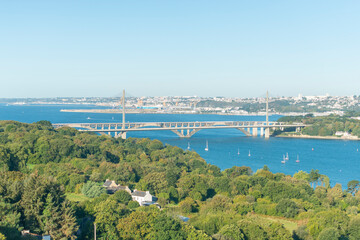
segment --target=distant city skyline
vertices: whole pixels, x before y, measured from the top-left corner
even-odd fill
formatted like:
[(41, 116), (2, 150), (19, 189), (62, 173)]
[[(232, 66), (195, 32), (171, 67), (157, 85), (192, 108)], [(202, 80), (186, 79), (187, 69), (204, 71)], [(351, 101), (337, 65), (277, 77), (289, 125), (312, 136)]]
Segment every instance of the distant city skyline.
[(0, 98), (53, 97), (109, 97), (120, 96), (123, 88), (133, 96), (188, 96), (263, 97), (267, 90), (274, 96), (321, 95), (343, 96), (360, 95), (360, 32), (358, 28), (360, 21), (360, 2), (355, 0), (345, 1), (326, 0), (316, 1), (234, 1), (191, 0), (177, 1), (118, 1), (112, 0), (104, 2), (76, 1), (23, 1), (3, 1), (0, 6), (0, 21), (4, 23), (0, 27)]

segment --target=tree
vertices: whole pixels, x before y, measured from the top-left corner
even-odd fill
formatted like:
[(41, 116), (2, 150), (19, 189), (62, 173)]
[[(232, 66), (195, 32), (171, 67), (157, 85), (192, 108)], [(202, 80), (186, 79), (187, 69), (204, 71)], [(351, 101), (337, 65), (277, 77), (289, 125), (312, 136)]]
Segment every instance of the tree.
[(192, 198), (188, 197), (187, 198), (179, 203), (179, 206), (182, 212), (184, 213), (188, 213), (195, 212), (196, 210), (197, 203), (196, 205), (196, 203)]
[(341, 184), (336, 183), (335, 186), (327, 191), (327, 197), (331, 204), (333, 204), (337, 202), (341, 199), (342, 199), (343, 195), (344, 195)]
[(316, 184), (318, 181), (320, 177), (319, 170), (315, 170), (313, 168), (309, 174), (309, 182), (312, 183), (312, 187), (314, 187), (314, 183)]
[(351, 219), (348, 227), (349, 239), (352, 240), (360, 239), (360, 217), (358, 216), (355, 217)]
[(166, 177), (165, 173), (157, 172), (152, 172), (148, 174), (145, 177), (140, 180), (136, 187), (136, 189), (139, 189), (144, 191), (148, 190), (149, 191), (153, 194), (157, 194), (161, 192), (165, 192), (168, 185), (167, 180), (166, 182)]
[(169, 196), (169, 200), (175, 203), (178, 203), (179, 195), (179, 194), (175, 187), (171, 186), (168, 190)]
[(294, 218), (298, 213), (298, 208), (295, 202), (289, 199), (283, 199), (277, 204), (276, 209), (276, 211), (281, 215), (288, 218)]
[(12, 156), (11, 152), (6, 148), (2, 146), (0, 146), (0, 171), (12, 171), (17, 170), (17, 165)]
[(24, 191), (21, 197), (20, 205), (23, 211), (25, 219), (25, 228), (30, 229), (36, 232), (40, 232), (41, 230), (43, 212), (45, 207), (48, 206), (45, 201), (48, 199), (48, 195), (51, 194), (49, 198), (53, 199), (48, 201), (48, 205), (51, 201), (54, 208), (58, 208), (60, 204), (64, 201), (64, 193), (62, 188), (57, 184), (53, 178), (40, 176), (36, 174), (30, 174), (24, 181)]
[(156, 239), (161, 240), (176, 239), (178, 240), (185, 239), (185, 234), (181, 229), (181, 225), (179, 221), (167, 216), (164, 214), (158, 214), (153, 221), (153, 229), (151, 233), (149, 235), (149, 239)]
[(11, 236), (13, 237), (9, 239), (16, 239), (20, 237), (19, 231), (17, 230), (21, 229), (20, 227), (20, 223), (21, 213), (17, 211), (15, 205), (8, 203), (4, 202), (0, 194), (0, 232), (4, 233), (7, 236)]
[(140, 206), (138, 202), (136, 201), (130, 201), (128, 204), (128, 208), (130, 209), (134, 209), (139, 207)]
[(111, 197), (111, 199), (112, 199), (118, 202), (118, 203), (122, 203), (126, 205), (132, 200), (132, 197), (127, 191), (123, 190), (118, 190), (120, 191), (116, 191)]
[(95, 214), (96, 218), (95, 222), (97, 225), (97, 230), (99, 231), (100, 235), (107, 239), (112, 239), (114, 240), (119, 238), (116, 228), (116, 225), (120, 218), (121, 218), (128, 213), (128, 211), (124, 205), (117, 202), (111, 199), (107, 199), (107, 200), (100, 202), (95, 208)]
[(245, 181), (243, 181), (238, 178), (236, 178), (232, 183), (232, 192), (230, 192), (234, 195), (239, 195), (239, 194), (243, 195), (247, 195), (248, 193), (249, 188), (250, 188), (249, 184)]
[(229, 169), (226, 169), (224, 172), (226, 175), (232, 178), (234, 178), (238, 176), (245, 175), (251, 175), (252, 173), (252, 171), (250, 167), (239, 167), (235, 166)]
[(60, 223), (61, 227), (60, 229), (61, 235), (67, 239), (72, 239), (70, 240), (76, 239), (74, 234), (75, 234), (78, 229), (76, 218), (74, 215), (74, 211), (70, 205), (71, 204), (67, 201), (64, 201), (62, 205), (62, 213)]
[(53, 127), (50, 121), (44, 120), (39, 120), (41, 121), (38, 121), (35, 123), (46, 127), (54, 128)]
[(357, 180), (352, 180), (348, 182), (347, 187), (349, 188), (346, 190), (352, 194), (354, 194), (359, 190), (360, 184), (360, 182)]
[(229, 224), (231, 225), (226, 225), (220, 229), (219, 233), (218, 234), (225, 237), (225, 239), (238, 240), (245, 240), (245, 237), (241, 230), (238, 226), (234, 224)]
[(145, 239), (148, 234), (152, 231), (152, 227), (151, 224), (157, 213), (140, 211), (134, 211), (129, 215), (125, 217), (120, 219), (118, 222), (117, 229), (121, 238), (126, 239)]
[(340, 236), (340, 235), (337, 229), (332, 227), (328, 228), (323, 229), (319, 235), (318, 240), (338, 240)]
[(309, 182), (310, 180), (309, 174), (304, 171), (301, 170), (299, 171), (293, 175), (294, 178), (299, 180), (303, 180)]
[(263, 227), (266, 231), (268, 239), (273, 240), (288, 240), (293, 239), (292, 235), (290, 233), (287, 229), (284, 228), (283, 224), (282, 224), (278, 222), (267, 222), (262, 224)]
[(197, 230), (192, 226), (188, 224), (182, 224), (182, 231), (184, 231), (186, 233), (187, 237), (187, 239), (196, 240), (212, 240), (212, 238), (202, 231), (201, 230)]
[(314, 237), (318, 237), (321, 231), (326, 228), (332, 227), (338, 229), (340, 234), (344, 235), (348, 224), (349, 222), (349, 218), (345, 213), (338, 209), (332, 209), (328, 211), (323, 211), (318, 213), (313, 217), (310, 219), (307, 225), (310, 234)]
[(60, 231), (59, 233), (60, 226), (61, 212), (60, 214), (59, 208), (54, 201), (52, 194), (48, 194), (46, 198), (45, 207), (42, 215), (41, 218), (42, 231), (46, 233), (47, 234), (51, 235), (52, 238), (56, 239), (60, 237)]
[(300, 240), (305, 239), (303, 240), (313, 239), (310, 235), (306, 227), (306, 225), (300, 225), (294, 232), (294, 239), (298, 239)]
[(238, 223), (238, 225), (245, 236), (245, 239), (267, 239), (267, 235), (265, 230), (260, 225), (255, 222), (251, 220), (243, 219), (245, 220), (240, 220)]
[(166, 171), (166, 180), (167, 182), (169, 187), (172, 186), (170, 187), (175, 187), (176, 185), (176, 183), (179, 177), (179, 171), (173, 168), (171, 168)]
[(106, 193), (106, 192), (105, 188), (104, 188), (97, 183), (96, 182), (88, 181), (88, 182), (84, 184), (81, 190), (82, 193), (86, 196), (92, 198), (100, 196), (102, 194)]

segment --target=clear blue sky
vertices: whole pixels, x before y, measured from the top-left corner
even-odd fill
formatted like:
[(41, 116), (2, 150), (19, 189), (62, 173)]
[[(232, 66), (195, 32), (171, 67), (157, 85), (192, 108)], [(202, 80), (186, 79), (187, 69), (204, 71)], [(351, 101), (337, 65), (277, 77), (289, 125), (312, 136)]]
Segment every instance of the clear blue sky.
[(249, 1), (189, 0), (97, 1), (87, 0), (47, 1), (49, 0), (0, 1), (0, 97), (113, 96), (119, 95), (123, 88), (135, 96), (184, 95), (213, 96), (235, 96), (240, 97), (263, 96), (267, 89), (274, 95), (292, 96), (301, 93), (305, 95), (345, 95), (360, 94), (360, 1), (318, 0)]

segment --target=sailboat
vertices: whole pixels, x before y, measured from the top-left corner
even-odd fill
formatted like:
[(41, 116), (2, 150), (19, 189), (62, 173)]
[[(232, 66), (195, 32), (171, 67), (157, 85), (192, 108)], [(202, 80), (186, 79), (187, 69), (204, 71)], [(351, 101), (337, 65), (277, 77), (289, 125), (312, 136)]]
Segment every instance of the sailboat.
[(249, 152), (248, 156), (250, 157), (251, 156), (250, 149)]
[(300, 162), (299, 157), (299, 155), (297, 155), (297, 158), (296, 163), (299, 163)]
[(283, 156), (283, 160), (280, 162), (284, 164), (286, 163), (286, 159), (284, 154)]
[(208, 145), (208, 141), (206, 141), (206, 146), (204, 150), (207, 151), (209, 150)]
[(187, 149), (190, 150), (190, 142), (188, 142), (188, 146)]
[(240, 152), (238, 147), (238, 153), (236, 154), (240, 155)]
[(287, 152), (286, 155), (285, 160), (289, 160), (289, 157)]

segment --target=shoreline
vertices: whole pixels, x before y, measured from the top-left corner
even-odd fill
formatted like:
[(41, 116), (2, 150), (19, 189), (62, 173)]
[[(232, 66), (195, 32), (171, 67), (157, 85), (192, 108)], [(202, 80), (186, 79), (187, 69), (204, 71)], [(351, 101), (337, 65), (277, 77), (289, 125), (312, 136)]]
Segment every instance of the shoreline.
[[(151, 109), (127, 109), (125, 114), (186, 114), (213, 115), (223, 115), (244, 116), (266, 116), (262, 113), (248, 113), (244, 114), (228, 113), (205, 112), (174, 112), (176, 111), (170, 112), (159, 112), (155, 110)], [(122, 110), (114, 109), (61, 109), (60, 112), (64, 112), (85, 113), (93, 113), (118, 114), (122, 114)], [(280, 113), (273, 113), (270, 115), (283, 115)]]
[(356, 137), (357, 136), (345, 137), (327, 136), (320, 136), (302, 135), (278, 135), (273, 137), (284, 138), (294, 138), (311, 139), (315, 139), (332, 140), (346, 140), (359, 141), (360, 139), (360, 138)]

